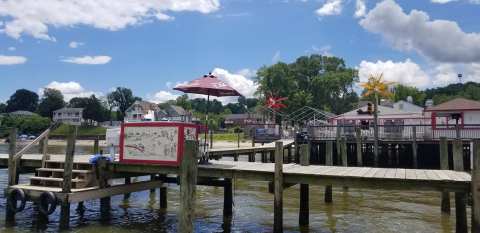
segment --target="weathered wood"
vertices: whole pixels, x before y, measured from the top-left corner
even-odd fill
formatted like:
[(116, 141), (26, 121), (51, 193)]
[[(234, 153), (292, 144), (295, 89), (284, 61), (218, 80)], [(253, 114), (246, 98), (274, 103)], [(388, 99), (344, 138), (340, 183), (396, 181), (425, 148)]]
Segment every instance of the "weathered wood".
[(283, 232), (283, 183), (284, 185), (283, 176), (283, 142), (276, 142), (275, 159), (274, 183), (274, 232)]
[[(162, 209), (166, 209), (167, 207), (167, 188), (165, 184), (162, 184), (162, 186), (160, 186), (159, 192), (159, 196), (160, 208)], [(165, 175), (160, 174), (158, 177), (159, 180), (165, 181), (168, 177)]]
[(210, 139), (210, 149), (214, 148), (213, 147), (213, 132), (214, 131), (210, 130), (210, 135), (209, 133)]
[(179, 232), (183, 232), (187, 233), (194, 232), (193, 219), (194, 221), (195, 200), (197, 177), (197, 160), (198, 146), (196, 141), (186, 140), (184, 144), (184, 152), (183, 159), (181, 163), (180, 172), (180, 195), (179, 226), (178, 228)]
[(347, 138), (343, 137), (341, 139), (341, 156), (342, 166), (348, 166), (347, 153), (347, 144), (346, 139)]
[(240, 148), (240, 132), (237, 132), (237, 147)]
[[(8, 150), (9, 148), (8, 167), (8, 187), (18, 184), (17, 162), (15, 159), (16, 147), (16, 142), (17, 130), (16, 128), (12, 128), (9, 133), (9, 145)], [(13, 224), (15, 220), (15, 212), (8, 207), (8, 205), (7, 204), (6, 211), (6, 224)]]
[(471, 232), (480, 232), (480, 139), (476, 139), (473, 143), (473, 165), (471, 182), (472, 198), (472, 205), (471, 209), (472, 209)]
[(412, 129), (412, 152), (413, 168), (418, 168), (418, 164), (417, 147), (417, 143), (416, 130), (416, 126), (413, 126)]
[[(441, 137), (440, 140), (440, 169), (445, 170), (449, 170), (448, 149), (448, 142), (446, 137)], [(450, 196), (449, 192), (445, 191), (443, 191), (441, 195), (441, 211), (444, 213), (450, 214), (451, 207), (450, 206)]]
[[(329, 166), (333, 166), (333, 142), (331, 141), (327, 141), (326, 144), (326, 165)], [(325, 188), (325, 192), (324, 201), (327, 203), (331, 203), (332, 201), (332, 185), (327, 185)]]
[(363, 166), (362, 148), (361, 131), (361, 129), (360, 128), (356, 128), (356, 150), (357, 162), (357, 166)]
[(42, 140), (45, 136), (49, 134), (50, 131), (53, 126), (52, 126), (46, 130), (40, 135), (26, 146), (21, 149), (20, 151), (15, 154), (15, 159), (17, 159), (17, 160), (21, 158), (23, 154), (29, 150)]
[(99, 140), (97, 137), (95, 140), (94, 138), (94, 143), (93, 150), (94, 154), (99, 154), (100, 150), (99, 152)]
[(223, 216), (226, 217), (231, 217), (233, 213), (233, 196), (232, 183), (232, 179), (227, 178), (223, 181), (225, 181), (224, 188), (224, 203)]
[[(130, 177), (126, 177), (124, 180), (124, 184), (127, 185), (131, 184), (131, 179)], [(129, 199), (131, 195), (129, 194), (131, 193), (128, 193), (124, 194), (124, 200), (125, 200)]]
[[(150, 176), (150, 180), (152, 181), (156, 180), (156, 175), (155, 174), (151, 174)], [(155, 193), (155, 188), (151, 189), (150, 188), (150, 193)]]
[[(309, 225), (309, 185), (307, 184), (300, 184), (300, 199), (299, 220), (299, 225), (301, 226), (305, 226)], [(309, 165), (310, 157), (310, 144), (305, 144), (301, 146), (300, 161), (300, 165), (304, 166), (308, 166)]]
[(50, 158), (50, 157), (48, 153), (48, 148), (49, 140), (48, 135), (46, 135), (42, 142), (42, 153), (41, 151), (42, 155), (42, 167), (45, 167), (45, 161), (49, 160)]
[[(75, 147), (76, 135), (77, 131), (75, 127), (71, 126), (70, 125), (69, 130), (67, 137), (67, 145), (65, 158), (64, 165), (63, 177), (62, 188), (62, 193), (66, 194), (71, 192), (72, 186), (72, 174), (74, 157), (75, 151)], [(60, 223), (60, 229), (69, 229), (70, 211), (70, 202), (61, 202)]]
[[(466, 205), (466, 192), (455, 192), (455, 202), (456, 224), (456, 232), (468, 232), (467, 228)], [(460, 139), (456, 139), (453, 144), (453, 166), (455, 171), (464, 171), (463, 154), (463, 143)]]

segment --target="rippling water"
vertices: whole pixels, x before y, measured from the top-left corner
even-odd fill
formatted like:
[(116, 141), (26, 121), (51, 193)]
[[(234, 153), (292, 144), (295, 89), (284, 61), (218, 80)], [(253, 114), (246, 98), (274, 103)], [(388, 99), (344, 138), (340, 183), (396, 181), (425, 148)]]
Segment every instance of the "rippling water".
[[(453, 232), (455, 228), (454, 203), (452, 194), (452, 215), (440, 214), (440, 192), (388, 191), (361, 189), (353, 189), (333, 188), (334, 203), (328, 205), (323, 202), (324, 188), (319, 186), (310, 186), (310, 226), (307, 230), (298, 228), (299, 186), (294, 186), (284, 191), (284, 232)], [(86, 232), (120, 233), (155, 232), (176, 232), (177, 211), (179, 206), (179, 189), (177, 185), (168, 184), (168, 210), (160, 210), (158, 188), (154, 194), (147, 191), (132, 193), (129, 200), (124, 200), (123, 195), (112, 197), (112, 208), (109, 216), (101, 216), (98, 200), (85, 202), (85, 211), (76, 211), (76, 204), (71, 205), (71, 232), (80, 233)], [(222, 215), (223, 203), (223, 188), (197, 186), (197, 197), (195, 227), (197, 232), (271, 232), (273, 224), (273, 195), (268, 193), (267, 182), (257, 182), (238, 179), (234, 181), (234, 214), (231, 220), (224, 220)], [(59, 208), (50, 216), (48, 222), (43, 221), (37, 217), (37, 212), (31, 204), (27, 204), (26, 210), (16, 215), (16, 225), (5, 227), (5, 200), (2, 191), (0, 197), (0, 232), (12, 233), (23, 232), (58, 232)], [(7, 181), (7, 171), (0, 169), (0, 190), (5, 189)], [(78, 150), (88, 154), (90, 149), (86, 147)], [(20, 182), (28, 182), (27, 175), (23, 175)], [(60, 147), (53, 149), (60, 152), (65, 149)], [(0, 146), (0, 153), (6, 149)]]

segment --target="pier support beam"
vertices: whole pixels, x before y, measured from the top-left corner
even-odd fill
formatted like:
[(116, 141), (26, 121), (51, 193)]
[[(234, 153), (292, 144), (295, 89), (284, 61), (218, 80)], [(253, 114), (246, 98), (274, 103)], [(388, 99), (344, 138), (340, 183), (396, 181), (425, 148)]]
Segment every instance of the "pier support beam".
[(283, 183), (284, 185), (283, 178), (283, 142), (277, 141), (275, 144), (276, 147), (275, 152), (275, 162), (274, 185), (274, 232), (283, 232)]
[(197, 179), (197, 159), (198, 147), (196, 141), (186, 140), (184, 146), (184, 154), (180, 169), (180, 199), (179, 222), (178, 231), (187, 233), (194, 232), (193, 222), (194, 218), (195, 202), (196, 187)]
[[(127, 177), (126, 179), (125, 177), (124, 184), (129, 185), (127, 184), (131, 184), (131, 177)], [(124, 193), (124, 200), (126, 200), (130, 198), (130, 193), (126, 193), (125, 195)]]
[[(468, 232), (467, 226), (466, 207), (466, 192), (455, 192), (455, 202), (456, 224), (456, 232)], [(455, 171), (464, 171), (463, 150), (463, 143), (461, 139), (456, 139), (453, 144), (453, 163)]]
[(413, 168), (417, 169), (418, 168), (418, 164), (417, 147), (416, 128), (416, 126), (413, 126), (412, 129), (412, 152)]
[[(448, 149), (448, 142), (446, 138), (441, 136), (440, 141), (440, 169), (443, 170), (449, 170)], [(445, 191), (442, 192), (441, 205), (441, 210), (443, 213), (450, 214), (450, 197), (449, 192)]]
[[(64, 168), (62, 188), (62, 193), (70, 193), (72, 186), (72, 175), (73, 165), (75, 150), (75, 145), (76, 135), (77, 131), (75, 127), (70, 126), (67, 138), (67, 145), (65, 158), (64, 163)], [(60, 205), (61, 206), (60, 219), (60, 229), (69, 229), (70, 211), (70, 204), (67, 199), (67, 201), (62, 201)]]
[(472, 208), (471, 206), (472, 213), (471, 228), (471, 232), (480, 232), (480, 140), (476, 139), (473, 143), (473, 163), (471, 187), (472, 193)]
[(225, 181), (224, 188), (224, 199), (223, 216), (226, 217), (231, 217), (233, 213), (233, 196), (232, 183), (232, 179), (228, 178), (225, 178), (224, 183)]
[[(14, 158), (14, 157), (16, 153), (16, 144), (17, 130), (18, 129), (14, 128), (10, 130), (9, 135), (9, 145), (8, 149), (9, 149), (8, 171), (8, 186), (12, 186), (18, 184), (18, 180), (17, 163)], [(7, 204), (6, 211), (6, 223), (9, 224), (13, 224), (15, 221), (15, 212), (8, 207), (8, 205)]]
[(360, 128), (356, 128), (356, 150), (357, 162), (357, 166), (363, 166), (362, 149), (361, 131), (361, 129)]
[[(308, 226), (309, 224), (309, 185), (307, 184), (300, 184), (300, 200), (299, 221), (299, 225), (302, 226)], [(304, 166), (308, 166), (309, 165), (310, 157), (310, 144), (305, 144), (301, 146), (300, 155), (300, 165)]]
[[(327, 141), (326, 144), (326, 165), (329, 166), (333, 166), (333, 142), (331, 141)], [(327, 203), (331, 203), (332, 201), (332, 185), (327, 185), (325, 188), (325, 194), (324, 201)]]
[[(167, 191), (166, 182), (163, 183), (159, 190), (159, 196), (160, 208), (162, 209), (166, 209), (167, 207)], [(157, 177), (161, 180), (165, 181), (167, 178), (167, 176), (165, 175), (160, 175)]]
[[(157, 175), (153, 174), (151, 175), (150, 176), (150, 180), (152, 181), (156, 180), (156, 176)], [(150, 189), (150, 193), (155, 193), (155, 189)]]

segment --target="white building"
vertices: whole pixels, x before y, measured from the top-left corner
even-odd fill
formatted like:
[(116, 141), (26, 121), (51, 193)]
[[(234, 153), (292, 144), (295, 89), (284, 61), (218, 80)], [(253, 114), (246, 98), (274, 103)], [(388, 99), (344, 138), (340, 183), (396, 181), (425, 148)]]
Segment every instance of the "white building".
[(53, 113), (53, 121), (67, 124), (76, 125), (81, 125), (83, 121), (84, 123), (83, 114), (83, 108), (64, 108), (56, 110)]
[(126, 110), (125, 114), (125, 118), (124, 120), (129, 122), (142, 121), (156, 121), (160, 120), (166, 115), (164, 111), (163, 111), (155, 104), (150, 102), (144, 101), (136, 101)]

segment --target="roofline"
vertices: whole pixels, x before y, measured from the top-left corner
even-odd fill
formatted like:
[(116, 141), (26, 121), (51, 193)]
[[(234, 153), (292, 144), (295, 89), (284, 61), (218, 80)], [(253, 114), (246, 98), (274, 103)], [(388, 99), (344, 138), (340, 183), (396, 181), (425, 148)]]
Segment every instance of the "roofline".
[(480, 111), (480, 108), (475, 109), (471, 108), (472, 109), (461, 109), (445, 110), (440, 110), (432, 109), (434, 110), (430, 109), (425, 109), (424, 112), (448, 112), (463, 111)]

